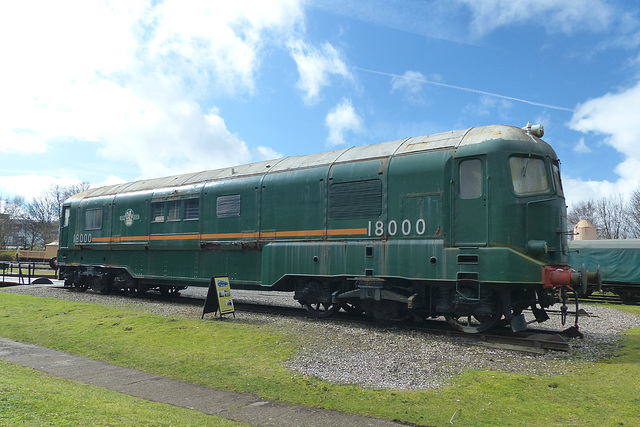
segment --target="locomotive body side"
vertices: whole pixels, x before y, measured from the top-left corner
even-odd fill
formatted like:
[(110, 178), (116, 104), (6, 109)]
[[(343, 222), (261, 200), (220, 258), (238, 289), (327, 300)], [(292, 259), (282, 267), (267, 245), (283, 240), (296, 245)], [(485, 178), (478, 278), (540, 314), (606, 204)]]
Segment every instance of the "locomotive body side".
[(66, 283), (81, 290), (91, 288), (107, 292), (114, 287), (140, 293), (153, 287), (170, 294), (190, 285), (207, 286), (212, 276), (229, 276), (234, 287), (294, 291), (294, 297), (316, 316), (327, 316), (342, 308), (361, 311), (382, 319), (396, 319), (411, 315), (424, 318), (445, 315), (452, 325), (469, 333), (494, 327), (503, 316), (510, 320), (520, 316), (523, 309), (532, 305), (539, 320), (544, 320), (544, 308), (561, 299), (561, 290), (581, 279), (569, 272), (565, 237), (566, 213), (556, 154), (545, 142), (528, 132), (508, 126), (488, 126), (243, 166), (90, 190), (65, 201), (60, 233), (59, 266)]

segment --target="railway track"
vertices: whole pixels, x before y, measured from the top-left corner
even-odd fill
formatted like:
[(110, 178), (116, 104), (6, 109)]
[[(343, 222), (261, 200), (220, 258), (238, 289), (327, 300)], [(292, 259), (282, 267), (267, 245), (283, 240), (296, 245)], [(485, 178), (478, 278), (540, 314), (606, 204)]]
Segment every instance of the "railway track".
[[(359, 324), (364, 326), (413, 331), (453, 338), (464, 339), (470, 343), (516, 351), (536, 353), (542, 353), (548, 350), (559, 351), (570, 351), (570, 337), (563, 335), (563, 331), (532, 328), (524, 332), (514, 333), (506, 327), (479, 334), (467, 334), (452, 329), (446, 321), (438, 319), (430, 319), (419, 322), (405, 321), (390, 324), (382, 324), (378, 321), (356, 314), (341, 311), (328, 318), (323, 318), (318, 321), (351, 324)], [(259, 314), (304, 318), (312, 318), (303, 307), (291, 304), (290, 299), (286, 300), (282, 299), (282, 304), (268, 304), (251, 302), (244, 291), (236, 292), (234, 299), (234, 305), (237, 312), (247, 312)], [(206, 296), (202, 289), (183, 292), (179, 297), (168, 298), (154, 292), (148, 292), (136, 298), (152, 301), (169, 301), (174, 304), (203, 307)], [(56, 289), (65, 289), (74, 292), (69, 288), (59, 285), (47, 285)], [(576, 314), (570, 312), (569, 317)]]
[(603, 303), (615, 305), (623, 305), (625, 304), (620, 297), (620, 296), (613, 294), (594, 293), (589, 296), (581, 298), (583, 302), (594, 303)]
[[(392, 328), (404, 330), (419, 331), (423, 333), (443, 336), (461, 338), (473, 343), (492, 346), (511, 350), (538, 353), (548, 350), (561, 351), (570, 351), (569, 337), (564, 335), (564, 331), (559, 331), (540, 329), (532, 329), (526, 332), (514, 333), (508, 328), (497, 329), (490, 332), (477, 334), (469, 334), (454, 330), (445, 320), (430, 319), (417, 323), (406, 321), (396, 323), (391, 326), (387, 324), (383, 325), (377, 321), (366, 317), (341, 311), (328, 318), (320, 319), (325, 321), (351, 324), (355, 323), (370, 326), (377, 326), (385, 329)], [(292, 307), (276, 306), (234, 301), (235, 306), (237, 310), (255, 313), (310, 318), (305, 309)]]
[[(478, 334), (467, 334), (454, 330), (444, 320), (430, 319), (417, 323), (410, 321), (397, 322), (391, 325), (382, 323), (361, 315), (341, 311), (328, 318), (324, 318), (319, 321), (355, 324), (379, 327), (385, 329), (392, 328), (396, 329), (418, 331), (428, 334), (459, 338), (467, 340), (471, 343), (497, 347), (511, 350), (538, 353), (548, 350), (561, 351), (569, 351), (570, 347), (569, 336), (563, 335), (563, 331), (559, 331), (533, 328), (527, 332), (514, 333), (507, 327), (489, 332)], [(237, 291), (234, 297), (234, 305), (237, 311), (261, 314), (303, 318), (312, 318), (303, 307), (290, 304), (291, 296), (287, 294), (287, 304), (261, 304), (247, 301), (247, 297), (239, 295)], [(189, 295), (183, 295), (171, 301), (200, 306), (204, 305), (204, 297)], [(155, 299), (162, 297), (152, 294), (143, 296)], [(271, 291), (269, 297), (274, 297)], [(570, 312), (570, 316), (576, 315)]]

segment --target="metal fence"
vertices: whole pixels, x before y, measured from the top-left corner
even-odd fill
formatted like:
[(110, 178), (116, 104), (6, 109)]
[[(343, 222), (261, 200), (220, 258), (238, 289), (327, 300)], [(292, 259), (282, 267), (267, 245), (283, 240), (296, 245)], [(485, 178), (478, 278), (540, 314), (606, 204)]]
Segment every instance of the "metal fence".
[(0, 261), (0, 270), (2, 274), (2, 283), (15, 283), (15, 281), (6, 282), (6, 278), (18, 278), (18, 284), (31, 284), (32, 280), (40, 277), (53, 278), (53, 279), (57, 278), (58, 269), (52, 269), (48, 263), (44, 262), (10, 262)]

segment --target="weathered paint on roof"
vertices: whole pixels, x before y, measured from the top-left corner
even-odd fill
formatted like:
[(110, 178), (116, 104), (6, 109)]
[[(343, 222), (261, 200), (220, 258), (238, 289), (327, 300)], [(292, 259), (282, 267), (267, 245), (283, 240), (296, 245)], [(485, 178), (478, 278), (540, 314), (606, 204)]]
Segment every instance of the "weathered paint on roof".
[(519, 128), (502, 125), (493, 125), (453, 131), (380, 143), (371, 145), (360, 146), (309, 155), (295, 156), (212, 170), (144, 180), (121, 184), (90, 189), (71, 197), (70, 199), (87, 198), (168, 188), (172, 188), (232, 178), (249, 176), (300, 169), (353, 161), (388, 157), (399, 154), (446, 149), (451, 149), (497, 139), (524, 141), (539, 140)]

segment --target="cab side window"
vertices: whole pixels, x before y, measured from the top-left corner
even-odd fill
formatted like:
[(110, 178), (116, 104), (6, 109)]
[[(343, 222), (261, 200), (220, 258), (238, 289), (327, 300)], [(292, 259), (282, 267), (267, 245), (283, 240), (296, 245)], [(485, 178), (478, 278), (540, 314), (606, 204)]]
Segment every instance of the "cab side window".
[(459, 194), (461, 199), (471, 199), (479, 197), (482, 195), (482, 163), (480, 159), (470, 159), (462, 161), (459, 165)]

